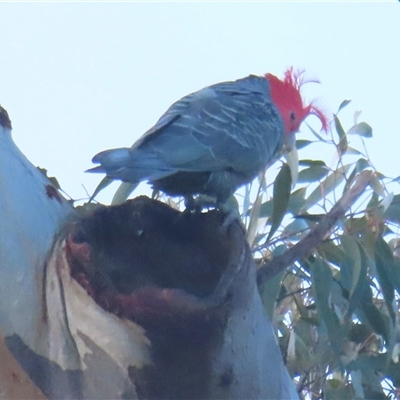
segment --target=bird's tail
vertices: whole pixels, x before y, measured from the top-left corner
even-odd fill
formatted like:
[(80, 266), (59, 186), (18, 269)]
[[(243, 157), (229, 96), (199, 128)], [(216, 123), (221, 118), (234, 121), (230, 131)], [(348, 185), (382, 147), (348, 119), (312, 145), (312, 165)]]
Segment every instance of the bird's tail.
[(112, 178), (113, 173), (124, 167), (128, 165), (131, 157), (131, 155), (128, 148), (119, 148), (115, 149), (112, 149), (100, 152), (93, 157), (92, 162), (96, 164), (100, 164), (99, 166), (89, 169), (85, 172), (105, 173)]
[(121, 180), (125, 182), (137, 183), (146, 180), (152, 181), (170, 175), (176, 171), (176, 169), (168, 165), (153, 153), (149, 151), (142, 151), (138, 149), (122, 148), (118, 148), (101, 152), (94, 156), (92, 161), (101, 165), (85, 171), (87, 172), (106, 173), (107, 178)]
[(105, 173), (106, 177), (101, 181), (91, 198), (91, 200), (103, 189), (107, 186), (114, 180), (122, 180), (123, 182), (115, 195), (112, 204), (118, 204), (125, 200), (138, 184), (142, 181), (146, 180), (153, 181), (173, 174), (176, 170), (161, 160), (153, 153), (148, 151), (144, 152), (138, 149), (122, 148), (118, 148), (100, 152), (93, 157), (92, 161), (101, 165), (99, 165), (86, 171), (86, 172)]
[[(131, 157), (131, 155), (128, 148), (118, 148), (100, 152), (93, 157), (92, 162), (95, 163), (99, 163), (100, 165), (87, 170), (86, 172), (101, 173), (106, 173), (106, 177), (101, 181), (90, 198), (89, 202), (93, 200), (97, 195), (101, 191), (111, 183), (115, 179), (120, 179), (124, 180), (122, 172), (129, 164)], [(115, 194), (113, 199), (112, 204), (119, 204), (126, 200), (131, 192), (135, 189), (139, 182), (134, 182), (123, 182)]]
[(148, 170), (144, 164), (142, 156), (136, 152), (132, 152), (130, 148), (117, 148), (115, 149), (106, 150), (96, 154), (93, 158), (91, 162), (101, 164), (93, 168), (86, 170), (86, 172), (101, 173), (105, 173), (107, 178), (113, 180), (121, 180), (124, 182), (138, 183), (147, 178)]

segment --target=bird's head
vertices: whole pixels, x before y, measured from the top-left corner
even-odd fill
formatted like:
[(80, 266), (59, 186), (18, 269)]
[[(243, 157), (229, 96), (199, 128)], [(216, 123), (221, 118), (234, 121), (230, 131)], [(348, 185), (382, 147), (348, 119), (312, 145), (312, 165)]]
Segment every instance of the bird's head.
[(266, 74), (265, 77), (268, 81), (270, 86), (270, 91), (272, 100), (279, 110), (284, 122), (286, 135), (296, 133), (299, 129), (301, 124), (307, 116), (311, 114), (317, 116), (321, 122), (323, 130), (328, 131), (328, 119), (324, 113), (311, 102), (307, 105), (304, 104), (300, 91), (302, 85), (307, 82), (303, 78), (304, 71), (295, 72), (292, 67), (285, 71), (284, 79), (282, 80), (271, 74)]

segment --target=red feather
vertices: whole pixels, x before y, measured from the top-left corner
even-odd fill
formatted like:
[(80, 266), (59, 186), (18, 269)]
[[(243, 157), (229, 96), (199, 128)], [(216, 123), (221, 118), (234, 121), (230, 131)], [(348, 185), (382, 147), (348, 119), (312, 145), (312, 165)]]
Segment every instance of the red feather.
[(312, 102), (307, 105), (304, 104), (300, 91), (301, 87), (304, 83), (312, 82), (319, 83), (318, 81), (305, 81), (303, 76), (305, 71), (294, 71), (292, 67), (285, 71), (284, 79), (282, 80), (271, 74), (266, 74), (265, 77), (270, 83), (271, 98), (279, 110), (284, 121), (286, 134), (291, 134), (298, 131), (303, 120), (309, 115), (315, 115), (320, 119), (323, 130), (328, 131), (329, 128), (328, 119), (324, 113)]

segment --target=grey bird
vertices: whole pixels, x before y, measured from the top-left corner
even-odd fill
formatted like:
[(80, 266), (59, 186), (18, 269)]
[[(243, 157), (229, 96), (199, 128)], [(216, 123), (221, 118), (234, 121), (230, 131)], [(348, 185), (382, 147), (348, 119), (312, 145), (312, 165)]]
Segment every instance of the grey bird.
[(148, 181), (154, 188), (172, 196), (183, 196), (187, 207), (193, 206), (193, 196), (204, 195), (214, 198), (217, 205), (223, 205), (238, 188), (251, 181), (279, 154), (284, 144), (289, 148), (293, 146), (296, 133), (304, 119), (311, 114), (316, 115), (321, 121), (323, 129), (327, 130), (327, 119), (323, 113), (311, 103), (304, 106), (300, 91), (302, 73), (296, 73), (290, 67), (282, 80), (271, 74), (263, 76), (250, 76), (234, 81), (215, 84), (188, 95), (173, 104), (161, 117), (132, 147), (106, 150), (95, 155), (92, 161), (100, 165), (87, 171), (105, 173), (107, 178), (131, 183), (132, 187), (142, 181)]

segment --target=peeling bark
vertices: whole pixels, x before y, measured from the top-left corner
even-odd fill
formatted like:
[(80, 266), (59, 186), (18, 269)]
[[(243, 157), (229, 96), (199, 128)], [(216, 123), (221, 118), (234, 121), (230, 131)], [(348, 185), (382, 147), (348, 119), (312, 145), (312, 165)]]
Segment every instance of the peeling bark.
[(272, 326), (266, 316), (257, 290), (255, 265), (240, 226), (233, 222), (225, 234), (220, 228), (225, 216), (216, 211), (201, 214), (181, 213), (159, 202), (143, 197), (112, 207), (100, 206), (84, 216), (79, 215), (49, 182), (19, 151), (12, 141), (4, 110), (0, 110), (0, 215), (2, 222), (0, 229), (0, 331), (4, 338), (4, 351), (15, 360), (0, 371), (0, 388), (6, 383), (5, 378), (16, 365), (20, 366), (33, 388), (31, 393), (53, 399), (111, 398), (116, 399), (206, 399), (210, 398), (229, 399), (288, 399), (299, 397), (283, 364)]

